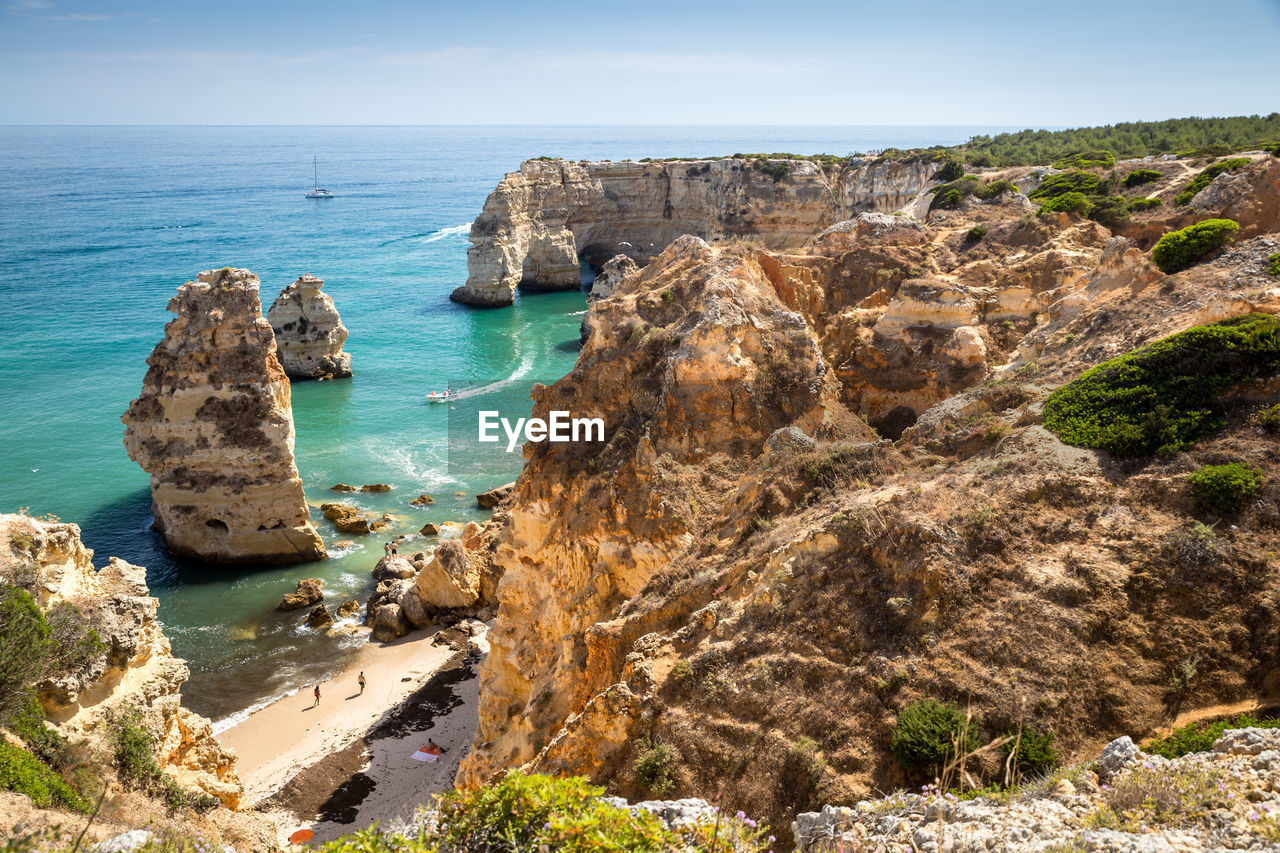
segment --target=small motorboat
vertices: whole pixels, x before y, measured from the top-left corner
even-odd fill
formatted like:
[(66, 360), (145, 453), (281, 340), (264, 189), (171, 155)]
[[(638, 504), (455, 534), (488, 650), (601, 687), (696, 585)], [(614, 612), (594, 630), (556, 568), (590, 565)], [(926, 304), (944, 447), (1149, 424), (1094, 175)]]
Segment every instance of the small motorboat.
[(427, 400), (434, 403), (446, 401), (457, 395), (449, 390), (447, 390), (440, 392), (431, 392), (426, 395)]

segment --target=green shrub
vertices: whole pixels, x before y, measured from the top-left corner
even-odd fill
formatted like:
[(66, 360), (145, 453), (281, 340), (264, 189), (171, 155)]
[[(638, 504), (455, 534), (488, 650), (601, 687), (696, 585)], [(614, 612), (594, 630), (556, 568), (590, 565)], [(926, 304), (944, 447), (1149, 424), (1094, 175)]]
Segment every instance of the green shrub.
[(1081, 192), (1068, 192), (1061, 195), (1053, 197), (1039, 207), (1038, 214), (1046, 214), (1062, 212), (1080, 214), (1088, 214), (1093, 206), (1089, 199)]
[(959, 744), (962, 750), (969, 752), (977, 748), (977, 734), (974, 726), (967, 724), (966, 715), (960, 711), (954, 702), (943, 703), (930, 699), (910, 703), (900, 712), (892, 734), (891, 749), (902, 765), (909, 768), (938, 768), (953, 757), (957, 740), (964, 731), (963, 739)]
[(943, 182), (950, 182), (959, 179), (965, 174), (963, 166), (959, 158), (952, 155), (947, 158), (940, 169), (933, 174), (932, 179)]
[(47, 765), (56, 770), (64, 770), (71, 762), (68, 743), (57, 731), (45, 725), (45, 717), (43, 708), (33, 694), (28, 693), (25, 704), (17, 709), (11, 716), (8, 722), (8, 727), (12, 733), (22, 740), (27, 749)]
[(1251, 420), (1254, 425), (1274, 434), (1280, 432), (1280, 404), (1276, 404), (1257, 411), (1253, 416)]
[(1102, 178), (1092, 173), (1080, 171), (1072, 171), (1048, 177), (1037, 187), (1028, 193), (1028, 198), (1034, 200), (1049, 200), (1070, 193), (1079, 193), (1087, 196), (1098, 194), (1102, 183)]
[(1191, 446), (1196, 440), (1223, 427), (1218, 401), (1226, 392), (1251, 379), (1273, 376), (1280, 367), (1280, 321), (1270, 315), (1250, 314), (1175, 334), (1092, 368), (1048, 397), (1044, 410), (1044, 425), (1066, 443), (1105, 450), (1120, 457), (1142, 456), (1164, 449), (1176, 451)]
[(1185, 228), (1164, 234), (1152, 248), (1152, 259), (1156, 266), (1165, 273), (1175, 273), (1191, 266), (1212, 252), (1228, 244), (1239, 227), (1235, 221), (1227, 219), (1207, 219)]
[(1130, 218), (1129, 212), (1126, 206), (1126, 199), (1122, 196), (1099, 196), (1091, 199), (1092, 206), (1088, 214), (1089, 218), (1109, 228), (1114, 228), (1128, 222)]
[(775, 183), (779, 182), (790, 173), (790, 163), (784, 160), (770, 159), (760, 158), (753, 161), (753, 166), (758, 170), (770, 177)]
[(1137, 198), (1130, 201), (1127, 206), (1129, 211), (1134, 212), (1138, 212), (1152, 209), (1162, 206), (1162, 200), (1155, 198)]
[(649, 812), (632, 812), (599, 799), (605, 791), (580, 777), (554, 778), (511, 771), (498, 781), (471, 791), (450, 791), (440, 800), (434, 845), (419, 848), (375, 845), (345, 846), (328, 845), (324, 849), (333, 853), (344, 851), (442, 850), (449, 851), (548, 851), (552, 853), (584, 853), (588, 851), (664, 851), (686, 849), (727, 853), (736, 849), (753, 853), (766, 849), (766, 827), (747, 827), (745, 822), (723, 817), (715, 831), (701, 824), (670, 830)]
[(40, 808), (55, 806), (82, 812), (89, 812), (90, 804), (57, 774), (32, 754), (0, 739), (0, 789), (10, 790), (29, 797), (34, 805)]
[(73, 604), (64, 601), (54, 604), (44, 615), (50, 630), (50, 652), (45, 674), (56, 677), (73, 674), (94, 663), (106, 653), (107, 647), (96, 630), (90, 626), (84, 614)]
[(968, 242), (975, 242), (979, 240), (988, 233), (988, 227), (981, 225), (976, 225), (968, 230), (963, 239)]
[(137, 709), (127, 709), (114, 716), (110, 722), (110, 736), (114, 760), (119, 778), (125, 785), (162, 799), (171, 813), (187, 807), (199, 812), (209, 811), (218, 805), (218, 799), (203, 793), (186, 791), (159, 767), (154, 755), (155, 737), (146, 727)]
[(1248, 714), (1242, 714), (1233, 719), (1213, 722), (1195, 722), (1174, 730), (1171, 734), (1164, 738), (1155, 739), (1142, 747), (1144, 752), (1172, 759), (1193, 753), (1210, 751), (1214, 742), (1228, 729), (1243, 728), (1280, 728), (1280, 719), (1270, 718), (1259, 720)]
[(934, 194), (929, 210), (942, 209), (956, 209), (967, 195), (971, 195), (980, 187), (979, 179), (972, 175), (966, 175), (956, 180), (931, 188), (930, 192)]
[(992, 182), (974, 190), (974, 195), (978, 198), (984, 200), (990, 200), (1004, 193), (1009, 192), (1017, 193), (1018, 189), (1016, 185), (1010, 181), (1001, 179)]
[(1206, 465), (1187, 476), (1195, 503), (1202, 509), (1226, 514), (1238, 512), (1249, 504), (1260, 494), (1265, 478), (1261, 470), (1245, 463), (1230, 463), (1221, 465)]
[(1054, 168), (1065, 169), (1111, 168), (1115, 166), (1115, 157), (1110, 151), (1102, 150), (1094, 150), (1092, 151), (1082, 151), (1066, 156), (1053, 164)]
[(26, 705), (30, 697), (30, 687), (45, 675), (50, 649), (50, 629), (43, 615), (29, 594), (19, 587), (0, 583), (0, 725), (4, 724), (17, 711)]
[(1280, 253), (1274, 253), (1266, 258), (1267, 266), (1267, 271), (1270, 275), (1280, 277)]
[(1006, 761), (1014, 751), (1016, 743), (1017, 754), (1014, 760), (1014, 766), (1021, 773), (1044, 773), (1058, 765), (1058, 758), (1053, 745), (1054, 735), (1051, 730), (1040, 734), (1030, 727), (1023, 727), (1020, 732), (1013, 731), (1006, 734), (1011, 739), (1005, 743), (1002, 748)]
[(1202, 190), (1206, 187), (1219, 175), (1249, 165), (1251, 161), (1247, 158), (1231, 158), (1211, 165), (1202, 170), (1176, 197), (1176, 205), (1186, 205)]
[(639, 743), (639, 753), (634, 764), (634, 769), (639, 780), (651, 794), (658, 796), (665, 794), (672, 784), (670, 773), (672, 753), (669, 747), (660, 743), (644, 740)]
[(1127, 174), (1123, 181), (1123, 185), (1127, 188), (1131, 188), (1140, 186), (1160, 180), (1163, 176), (1161, 172), (1153, 170), (1140, 168), (1132, 171)]

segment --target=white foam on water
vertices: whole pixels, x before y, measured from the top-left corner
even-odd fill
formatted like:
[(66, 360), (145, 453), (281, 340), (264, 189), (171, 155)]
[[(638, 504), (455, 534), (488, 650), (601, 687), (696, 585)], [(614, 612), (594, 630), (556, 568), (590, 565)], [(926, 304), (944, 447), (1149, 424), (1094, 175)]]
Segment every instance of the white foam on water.
[(212, 730), (215, 735), (223, 732), (246, 720), (254, 713), (280, 700), (297, 694), (301, 688), (288, 691), (253, 704), (242, 710), (224, 717), (212, 723)]
[(426, 237), (423, 241), (425, 243), (435, 242), (450, 237), (469, 234), (473, 222), (467, 222), (460, 225), (445, 228), (441, 229)]
[[(365, 448), (373, 458), (395, 470), (424, 490), (438, 489), (457, 482), (445, 473), (446, 463), (440, 448), (432, 447), (412, 452), (400, 446), (389, 445), (383, 441), (374, 439), (365, 442)], [(426, 465), (421, 461), (423, 457), (427, 457)]]

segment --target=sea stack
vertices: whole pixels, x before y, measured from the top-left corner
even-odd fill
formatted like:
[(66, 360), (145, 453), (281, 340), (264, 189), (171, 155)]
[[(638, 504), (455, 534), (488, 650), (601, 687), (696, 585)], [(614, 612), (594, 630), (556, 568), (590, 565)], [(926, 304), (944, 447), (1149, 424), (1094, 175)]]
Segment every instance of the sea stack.
[(312, 526), (295, 462), (290, 383), (278, 359), (272, 327), (261, 315), (258, 277), (244, 269), (225, 268), (201, 273), (196, 280), (182, 286), (166, 308), (178, 316), (166, 325), (164, 337), (152, 352), (142, 391), (122, 418), (126, 426), (124, 442), (128, 455), (150, 474), (155, 526), (174, 553), (215, 563), (295, 563), (325, 558), (322, 541)]
[(282, 291), (268, 311), (267, 317), (275, 336), (279, 359), (289, 379), (328, 379), (347, 378), (352, 375), (350, 355), (341, 350), (348, 333), (330, 296), (322, 291), (324, 280), (306, 273)]

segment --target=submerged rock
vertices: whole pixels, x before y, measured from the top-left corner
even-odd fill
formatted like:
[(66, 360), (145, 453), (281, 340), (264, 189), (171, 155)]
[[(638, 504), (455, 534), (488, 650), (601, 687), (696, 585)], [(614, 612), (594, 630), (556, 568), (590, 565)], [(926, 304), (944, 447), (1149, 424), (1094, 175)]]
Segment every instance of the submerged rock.
[(325, 605), (321, 604), (312, 610), (304, 621), (305, 626), (315, 629), (327, 628), (333, 626), (334, 620)]
[(432, 504), (435, 502), (433, 497), (427, 494), (422, 494), (408, 502), (414, 506), (424, 506)]
[(350, 493), (358, 491), (358, 487), (343, 483), (338, 483), (330, 487), (330, 491)]
[(197, 280), (181, 286), (167, 309), (178, 316), (165, 326), (164, 337), (153, 350), (141, 393), (124, 415), (124, 444), (130, 457), (151, 475), (154, 525), (173, 553), (214, 563), (293, 563), (325, 558), (323, 544), (312, 525), (294, 458), (294, 433), (289, 382), (279, 362), (270, 326), (261, 316), (258, 278), (247, 270), (226, 268), (201, 273)]
[(376, 484), (366, 484), (361, 486), (359, 491), (366, 493), (380, 493), (389, 492), (393, 487), (388, 484), (378, 483)]
[(349, 332), (342, 324), (332, 299), (322, 291), (323, 280), (306, 273), (283, 290), (270, 307), (266, 317), (273, 330), (284, 370), (291, 379), (328, 379), (351, 377), (351, 356), (341, 350)]
[(316, 578), (310, 578), (299, 581), (294, 592), (286, 594), (276, 609), (285, 611), (305, 608), (322, 600), (324, 596), (322, 588), (323, 580)]

